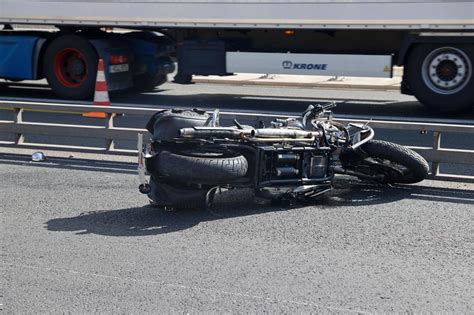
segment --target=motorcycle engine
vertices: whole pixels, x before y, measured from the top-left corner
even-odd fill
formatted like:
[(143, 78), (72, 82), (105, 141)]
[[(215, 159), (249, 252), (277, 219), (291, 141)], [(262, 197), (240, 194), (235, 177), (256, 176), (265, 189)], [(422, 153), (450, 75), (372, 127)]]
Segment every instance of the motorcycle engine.
[(329, 156), (324, 152), (320, 152), (313, 150), (306, 150), (303, 148), (299, 150), (292, 149), (287, 151), (268, 151), (263, 154), (263, 165), (261, 182), (266, 182), (270, 181), (275, 183), (282, 182), (291, 182), (291, 180), (312, 180), (325, 179), (329, 177)]

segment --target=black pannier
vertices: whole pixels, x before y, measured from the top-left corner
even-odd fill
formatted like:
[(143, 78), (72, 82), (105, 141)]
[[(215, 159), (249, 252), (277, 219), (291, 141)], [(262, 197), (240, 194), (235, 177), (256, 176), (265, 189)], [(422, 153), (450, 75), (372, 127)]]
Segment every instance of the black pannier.
[(179, 129), (184, 128), (206, 126), (210, 123), (211, 116), (203, 110), (195, 109), (190, 110), (188, 109), (173, 109), (167, 110), (160, 111), (154, 114), (146, 125), (146, 129), (152, 134), (152, 141), (164, 141), (179, 137)]

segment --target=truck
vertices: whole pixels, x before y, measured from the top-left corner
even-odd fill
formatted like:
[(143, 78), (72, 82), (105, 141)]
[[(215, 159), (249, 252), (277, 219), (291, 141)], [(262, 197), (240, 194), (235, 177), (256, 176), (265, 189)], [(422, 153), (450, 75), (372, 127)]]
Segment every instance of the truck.
[[(33, 80), (46, 78), (53, 91), (61, 97), (69, 99), (80, 99), (92, 97), (98, 58), (104, 59), (110, 90), (131, 89), (148, 90), (165, 82), (167, 74), (173, 72), (176, 63), (178, 70), (173, 82), (184, 84), (191, 83), (193, 75), (231, 75), (235, 73), (255, 73), (374, 77), (391, 78), (394, 66), (404, 66), (404, 71), (401, 84), (401, 93), (413, 95), (430, 110), (445, 112), (463, 111), (474, 105), (474, 2), (465, 0), (200, 0), (81, 0), (0, 0), (0, 25), (4, 26), (0, 34), (0, 77), (7, 80)], [(33, 30), (16, 29), (17, 25), (34, 25)], [(41, 26), (54, 26), (54, 31), (40, 30)]]

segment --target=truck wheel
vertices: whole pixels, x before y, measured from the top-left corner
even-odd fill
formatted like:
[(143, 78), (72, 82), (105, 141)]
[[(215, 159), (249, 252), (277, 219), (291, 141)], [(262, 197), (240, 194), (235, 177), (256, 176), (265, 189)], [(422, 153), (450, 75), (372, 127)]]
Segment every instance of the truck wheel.
[(470, 45), (442, 46), (431, 44), (421, 44), (414, 47), (410, 53), (405, 66), (405, 77), (410, 88), (413, 93), (421, 103), (431, 110), (443, 112), (453, 112), (467, 109), (474, 104), (474, 78), (472, 65), (474, 65), (474, 46)]
[(48, 47), (45, 52), (43, 64), (44, 73), (54, 93), (63, 98), (70, 99), (82, 99), (92, 97), (94, 90), (97, 72), (98, 56), (94, 48), (88, 41), (81, 37), (76, 35), (64, 35), (54, 40)]

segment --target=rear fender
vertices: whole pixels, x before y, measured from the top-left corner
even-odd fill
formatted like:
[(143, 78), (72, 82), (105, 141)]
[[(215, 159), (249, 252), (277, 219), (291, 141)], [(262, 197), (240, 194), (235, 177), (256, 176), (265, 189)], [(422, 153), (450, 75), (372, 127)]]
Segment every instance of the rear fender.
[[(104, 59), (105, 74), (107, 81), (109, 91), (126, 89), (133, 86), (133, 75), (136, 66), (135, 61), (135, 56), (133, 51), (133, 47), (131, 47), (130, 43), (126, 42), (120, 40), (120, 36), (111, 36), (107, 38), (91, 39), (89, 41), (96, 50), (100, 58)], [(128, 70), (112, 73), (110, 70), (110, 55), (124, 55), (128, 57)]]
[(132, 47), (135, 57), (135, 75), (146, 73), (154, 74), (159, 73), (166, 74), (171, 73), (176, 69), (170, 57), (170, 55), (175, 51), (174, 44), (164, 36), (160, 36), (150, 32), (133, 32), (122, 35), (130, 43), (130, 47)]
[(41, 79), (42, 77), (40, 66), (41, 51), (47, 41), (48, 33), (44, 32), (26, 32), (6, 34), (0, 37), (0, 51), (2, 51), (2, 58), (0, 61), (0, 77), (7, 79), (22, 80), (32, 80)]

